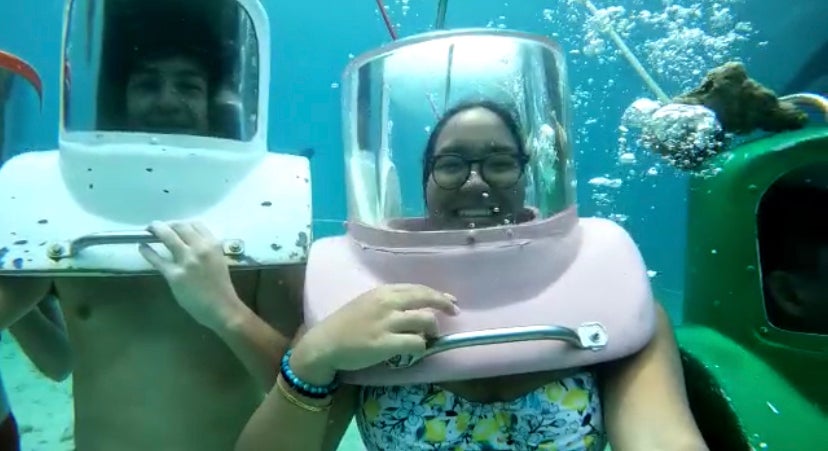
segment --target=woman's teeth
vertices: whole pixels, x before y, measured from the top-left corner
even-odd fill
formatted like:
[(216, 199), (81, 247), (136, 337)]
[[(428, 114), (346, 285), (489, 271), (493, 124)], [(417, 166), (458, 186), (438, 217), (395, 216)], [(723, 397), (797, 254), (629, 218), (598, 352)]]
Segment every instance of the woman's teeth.
[(458, 216), (463, 217), (475, 217), (475, 218), (493, 216), (493, 208), (479, 208), (477, 209), (462, 209), (457, 211)]

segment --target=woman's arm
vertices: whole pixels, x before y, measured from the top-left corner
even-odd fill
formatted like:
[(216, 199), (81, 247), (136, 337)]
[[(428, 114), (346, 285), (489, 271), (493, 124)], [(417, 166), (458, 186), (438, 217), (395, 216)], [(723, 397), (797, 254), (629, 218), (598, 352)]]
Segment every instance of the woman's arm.
[(653, 339), (637, 354), (607, 366), (603, 375), (603, 394), (605, 419), (613, 451), (708, 451), (707, 447), (690, 411), (684, 383), (683, 371), (676, 342), (668, 316), (661, 305), (657, 304), (657, 327)]
[[(280, 375), (271, 391), (246, 425), (235, 447), (235, 451), (301, 450), (314, 451), (335, 451), (353, 416), (356, 407), (358, 387), (345, 385), (331, 398), (321, 400), (304, 397), (290, 388)], [(299, 379), (312, 383), (322, 385), (329, 383), (332, 378), (328, 371), (315, 369), (314, 358), (299, 345), (295, 348), (291, 357), (291, 367)], [(301, 337), (304, 331), (300, 331), (296, 336)]]
[[(357, 370), (373, 366), (394, 356), (423, 352), (426, 347), (426, 337), (438, 336), (436, 312), (440, 311), (448, 315), (455, 315), (459, 312), (451, 296), (420, 285), (397, 284), (377, 287), (355, 298), (323, 321), (306, 332), (300, 330), (288, 362), (295, 376), (301, 381), (312, 386), (326, 387), (333, 382), (337, 372)], [(297, 450), (306, 451), (335, 451), (357, 407), (358, 386), (343, 386), (333, 396), (320, 399), (305, 398), (289, 387), (280, 374), (271, 392), (247, 424), (236, 446), (236, 451)]]
[(71, 373), (73, 361), (64, 319), (57, 301), (53, 296), (49, 295), (27, 314), (13, 325), (9, 329), (16, 339), (24, 352), (40, 371), (49, 378), (58, 381), (66, 379)]

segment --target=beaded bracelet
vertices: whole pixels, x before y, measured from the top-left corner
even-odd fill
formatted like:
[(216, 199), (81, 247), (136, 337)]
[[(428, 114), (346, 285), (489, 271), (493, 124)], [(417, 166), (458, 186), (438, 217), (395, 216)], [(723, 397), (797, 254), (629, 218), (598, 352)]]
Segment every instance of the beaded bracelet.
[(289, 361), (292, 354), (292, 349), (288, 349), (281, 360), (280, 373), (284, 380), (291, 389), (306, 397), (316, 399), (321, 399), (331, 395), (339, 386), (339, 380), (335, 380), (326, 386), (320, 386), (312, 385), (303, 381), (296, 376), (290, 366)]

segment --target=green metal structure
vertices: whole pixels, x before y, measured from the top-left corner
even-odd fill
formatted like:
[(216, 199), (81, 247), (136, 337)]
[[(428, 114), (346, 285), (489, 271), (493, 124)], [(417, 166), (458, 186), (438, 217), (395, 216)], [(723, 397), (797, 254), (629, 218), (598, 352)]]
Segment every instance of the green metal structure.
[[(692, 410), (711, 450), (742, 450), (815, 451), (828, 449), (828, 336), (782, 330), (771, 324), (766, 313), (758, 241), (757, 213), (764, 194), (781, 177), (809, 168), (828, 175), (828, 127), (821, 126), (772, 136), (744, 144), (720, 155), (709, 162), (708, 169), (718, 168), (716, 173), (692, 176), (689, 186), (687, 252), (683, 324), (676, 328)], [(814, 205), (825, 210), (828, 215), (828, 205)]]

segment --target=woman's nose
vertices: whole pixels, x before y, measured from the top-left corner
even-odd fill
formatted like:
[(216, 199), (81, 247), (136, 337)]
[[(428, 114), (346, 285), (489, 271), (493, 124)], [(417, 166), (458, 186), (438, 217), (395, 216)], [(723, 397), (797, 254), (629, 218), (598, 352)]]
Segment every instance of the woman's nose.
[(488, 189), (488, 185), (481, 175), (480, 169), (478, 164), (474, 164), (471, 169), (468, 177), (462, 188), (466, 190), (483, 190)]

